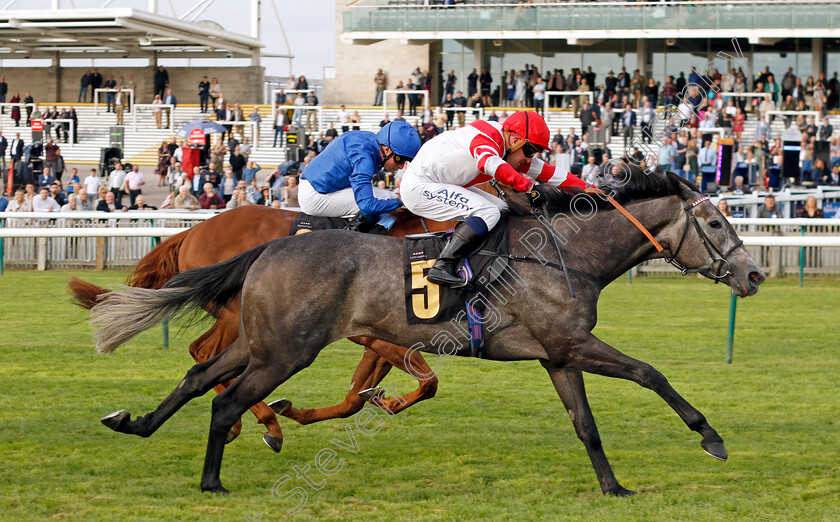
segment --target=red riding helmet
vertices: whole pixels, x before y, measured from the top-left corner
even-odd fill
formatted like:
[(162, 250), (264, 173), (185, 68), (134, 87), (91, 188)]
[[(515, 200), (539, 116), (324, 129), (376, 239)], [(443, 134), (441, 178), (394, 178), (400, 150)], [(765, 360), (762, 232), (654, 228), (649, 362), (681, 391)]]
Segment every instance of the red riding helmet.
[(526, 141), (543, 149), (548, 149), (550, 135), (549, 130), (543, 118), (537, 113), (533, 111), (516, 111), (504, 121), (503, 128), (509, 132), (515, 134)]

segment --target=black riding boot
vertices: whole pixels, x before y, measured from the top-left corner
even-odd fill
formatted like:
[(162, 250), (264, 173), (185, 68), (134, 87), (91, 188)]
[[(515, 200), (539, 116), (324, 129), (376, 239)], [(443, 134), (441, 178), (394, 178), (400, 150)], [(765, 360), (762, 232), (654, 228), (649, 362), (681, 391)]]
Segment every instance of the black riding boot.
[(369, 220), (360, 212), (348, 222), (346, 229), (348, 230), (378, 235), (386, 235), (388, 231), (386, 228)]
[(468, 225), (462, 224), (453, 234), (436, 261), (428, 273), (428, 280), (439, 285), (456, 288), (467, 285), (467, 281), (457, 273), (458, 264), (461, 259), (469, 254), (481, 244), (482, 238)]

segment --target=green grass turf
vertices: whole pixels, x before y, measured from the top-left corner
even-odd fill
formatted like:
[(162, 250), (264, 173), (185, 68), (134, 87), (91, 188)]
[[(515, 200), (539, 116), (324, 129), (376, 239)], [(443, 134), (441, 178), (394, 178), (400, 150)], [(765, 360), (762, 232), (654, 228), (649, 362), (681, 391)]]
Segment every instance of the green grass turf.
[[(318, 491), (308, 488), (308, 502), (295, 519), (468, 520), (483, 518), (501, 520), (837, 520), (840, 516), (840, 459), (838, 431), (838, 319), (840, 281), (809, 279), (801, 290), (793, 279), (767, 281), (757, 297), (739, 301), (734, 365), (724, 365), (729, 289), (702, 279), (665, 277), (618, 281), (606, 289), (600, 302), (598, 336), (628, 354), (657, 366), (685, 398), (701, 410), (725, 440), (731, 457), (725, 464), (703, 454), (698, 435), (689, 431), (660, 398), (630, 382), (587, 375), (588, 393), (608, 456), (621, 484), (641, 493), (633, 498), (603, 497), (586, 453), (544, 371), (537, 362), (505, 363), (460, 359), (442, 361), (438, 396), (388, 420), (376, 435), (356, 434), (359, 453), (337, 450), (345, 465)], [(277, 489), (280, 494), (303, 484), (291, 467), (308, 465), (333, 437), (346, 438), (344, 427), (352, 418), (301, 427), (284, 418), (285, 446), (277, 456), (260, 441), (263, 430), (248, 412), (241, 437), (227, 447), (221, 476), (232, 496), (205, 495), (198, 490), (213, 392), (188, 404), (148, 440), (112, 432), (99, 423), (99, 417), (124, 407), (136, 415), (151, 411), (175, 386), (192, 363), (186, 348), (198, 329), (173, 338), (170, 350), (160, 350), (161, 328), (151, 330), (107, 357), (94, 352), (87, 312), (71, 306), (63, 286), (71, 272), (8, 271), (0, 280), (0, 380), (0, 520), (84, 519), (117, 520), (150, 519), (235, 520), (262, 512), (262, 520), (284, 519), (293, 502), (278, 502), (271, 495), (273, 483), (288, 473), (294, 479)], [(273, 393), (270, 398), (291, 397), (297, 406), (326, 406), (342, 399), (361, 352), (344, 340), (326, 348), (316, 362)], [(86, 273), (81, 277), (111, 286), (124, 280), (124, 272)], [(385, 381), (404, 394), (414, 388), (413, 380), (395, 370)]]

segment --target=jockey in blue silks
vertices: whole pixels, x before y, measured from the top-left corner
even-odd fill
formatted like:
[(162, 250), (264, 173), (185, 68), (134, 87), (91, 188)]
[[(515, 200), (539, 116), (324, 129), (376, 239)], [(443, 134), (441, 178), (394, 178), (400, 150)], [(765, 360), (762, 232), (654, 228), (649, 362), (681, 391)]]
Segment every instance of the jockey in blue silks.
[(311, 161), (301, 176), (298, 197), (301, 209), (309, 215), (328, 217), (345, 217), (357, 215), (356, 228), (363, 229), (362, 221), (377, 224), (371, 232), (386, 233), (396, 221), (389, 213), (402, 205), (398, 196), (392, 192), (372, 186), (372, 178), (384, 167), (387, 171), (400, 169), (416, 155), (421, 145), (419, 135), (411, 125), (403, 121), (396, 121), (387, 124), (376, 134), (366, 131), (350, 131), (342, 134), (328, 145), (325, 150)]

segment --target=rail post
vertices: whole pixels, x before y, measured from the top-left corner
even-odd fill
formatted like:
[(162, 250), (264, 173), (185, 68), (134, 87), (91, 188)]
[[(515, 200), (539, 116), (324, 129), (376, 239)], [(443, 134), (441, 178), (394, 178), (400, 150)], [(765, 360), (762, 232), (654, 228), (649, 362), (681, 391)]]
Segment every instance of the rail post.
[[(168, 321), (162, 321), (162, 349), (169, 349), (169, 334)], [(157, 236), (151, 238), (152, 242), (153, 249), (161, 243), (161, 237)], [(155, 221), (151, 220), (151, 226), (154, 226), (154, 222)]]
[(737, 303), (737, 298), (734, 294), (730, 294), (730, 309), (727, 338), (726, 359), (726, 364), (732, 364), (734, 343), (735, 323)]
[[(804, 275), (805, 253), (805, 246), (800, 247), (799, 266), (799, 288), (803, 287), (804, 281)], [(801, 230), (801, 236), (805, 236), (806, 227), (802, 225)]]

